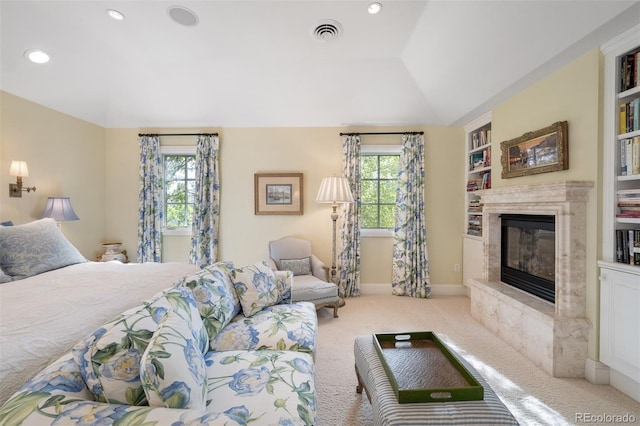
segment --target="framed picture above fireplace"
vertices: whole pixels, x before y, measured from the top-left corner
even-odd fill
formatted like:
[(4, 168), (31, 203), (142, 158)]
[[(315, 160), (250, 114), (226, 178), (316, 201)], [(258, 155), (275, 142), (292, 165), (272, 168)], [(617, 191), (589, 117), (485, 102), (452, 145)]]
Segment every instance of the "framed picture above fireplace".
[(511, 140), (505, 141), (500, 144), (501, 150), (502, 178), (510, 178), (557, 171), (569, 169), (568, 154), (568, 121), (561, 121), (539, 130), (526, 133), (519, 137)]

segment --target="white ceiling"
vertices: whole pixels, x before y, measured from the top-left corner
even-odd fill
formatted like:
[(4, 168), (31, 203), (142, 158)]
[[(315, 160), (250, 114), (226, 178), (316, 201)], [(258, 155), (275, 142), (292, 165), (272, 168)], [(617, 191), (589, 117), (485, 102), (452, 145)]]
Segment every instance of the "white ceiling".
[[(382, 1), (383, 11), (376, 16), (367, 14), (368, 1), (189, 1), (56, 1), (0, 0), (0, 89), (107, 128), (186, 127), (404, 126), (463, 124), (496, 102), (640, 21), (640, 1), (570, 0)], [(311, 37), (312, 30), (323, 19), (337, 20), (344, 28), (339, 39), (322, 42)], [(167, 7), (177, 4), (189, 8), (200, 18), (196, 27), (183, 27), (170, 19)], [(24, 51), (37, 47), (50, 53), (53, 59), (42, 66), (24, 60)], [(120, 10), (127, 18), (119, 23), (104, 13), (109, 8)]]

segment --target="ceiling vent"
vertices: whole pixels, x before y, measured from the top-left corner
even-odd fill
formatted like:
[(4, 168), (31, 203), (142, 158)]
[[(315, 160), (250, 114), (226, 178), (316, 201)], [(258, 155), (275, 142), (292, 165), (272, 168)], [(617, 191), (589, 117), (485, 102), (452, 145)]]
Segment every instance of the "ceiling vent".
[(339, 37), (342, 31), (342, 27), (340, 23), (334, 20), (327, 19), (321, 21), (314, 27), (313, 32), (313, 37), (320, 41), (330, 41), (335, 39)]

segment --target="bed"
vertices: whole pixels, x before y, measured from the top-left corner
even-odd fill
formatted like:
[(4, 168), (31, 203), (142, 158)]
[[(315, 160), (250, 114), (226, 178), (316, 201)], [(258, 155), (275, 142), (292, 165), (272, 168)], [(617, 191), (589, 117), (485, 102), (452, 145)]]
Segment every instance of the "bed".
[[(123, 264), (117, 261), (103, 262), (89, 262), (84, 261), (0, 284), (0, 405), (4, 403), (18, 388), (53, 361), (69, 350), (72, 346), (99, 326), (127, 309), (136, 305), (158, 292), (175, 284), (185, 275), (198, 270), (197, 266), (186, 263), (141, 263)], [(0, 233), (0, 264), (7, 273), (7, 244), (11, 243), (12, 252), (21, 250), (7, 236), (8, 232)], [(14, 227), (12, 236), (20, 227)], [(23, 258), (29, 256), (23, 253)]]

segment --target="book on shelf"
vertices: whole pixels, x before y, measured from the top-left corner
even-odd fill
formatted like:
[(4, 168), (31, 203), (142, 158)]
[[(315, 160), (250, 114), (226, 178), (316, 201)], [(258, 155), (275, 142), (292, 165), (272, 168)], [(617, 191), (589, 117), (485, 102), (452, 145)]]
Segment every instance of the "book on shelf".
[(489, 189), (490, 187), (490, 173), (486, 173), (482, 176), (482, 180), (481, 187), (483, 189)]
[(638, 52), (628, 54), (624, 55), (620, 58), (620, 91), (623, 92), (632, 89), (638, 85), (638, 64), (637, 66), (638, 58)]
[(472, 202), (469, 202), (467, 210), (470, 213), (482, 213), (483, 211), (483, 206), (479, 202), (475, 202), (471, 201)]
[(480, 147), (491, 143), (491, 129), (480, 129), (471, 133), (471, 149), (476, 149)]
[(620, 142), (620, 154), (619, 175), (622, 176), (640, 174), (640, 136), (634, 136), (636, 137), (621, 139)]
[(620, 124), (619, 133), (622, 134), (628, 133), (640, 130), (640, 96), (628, 102), (619, 104), (619, 116)]
[(616, 215), (617, 218), (640, 218), (640, 188), (634, 189), (617, 190), (617, 204), (619, 211)]
[(632, 229), (616, 230), (616, 262), (630, 264), (640, 266), (640, 228)]

